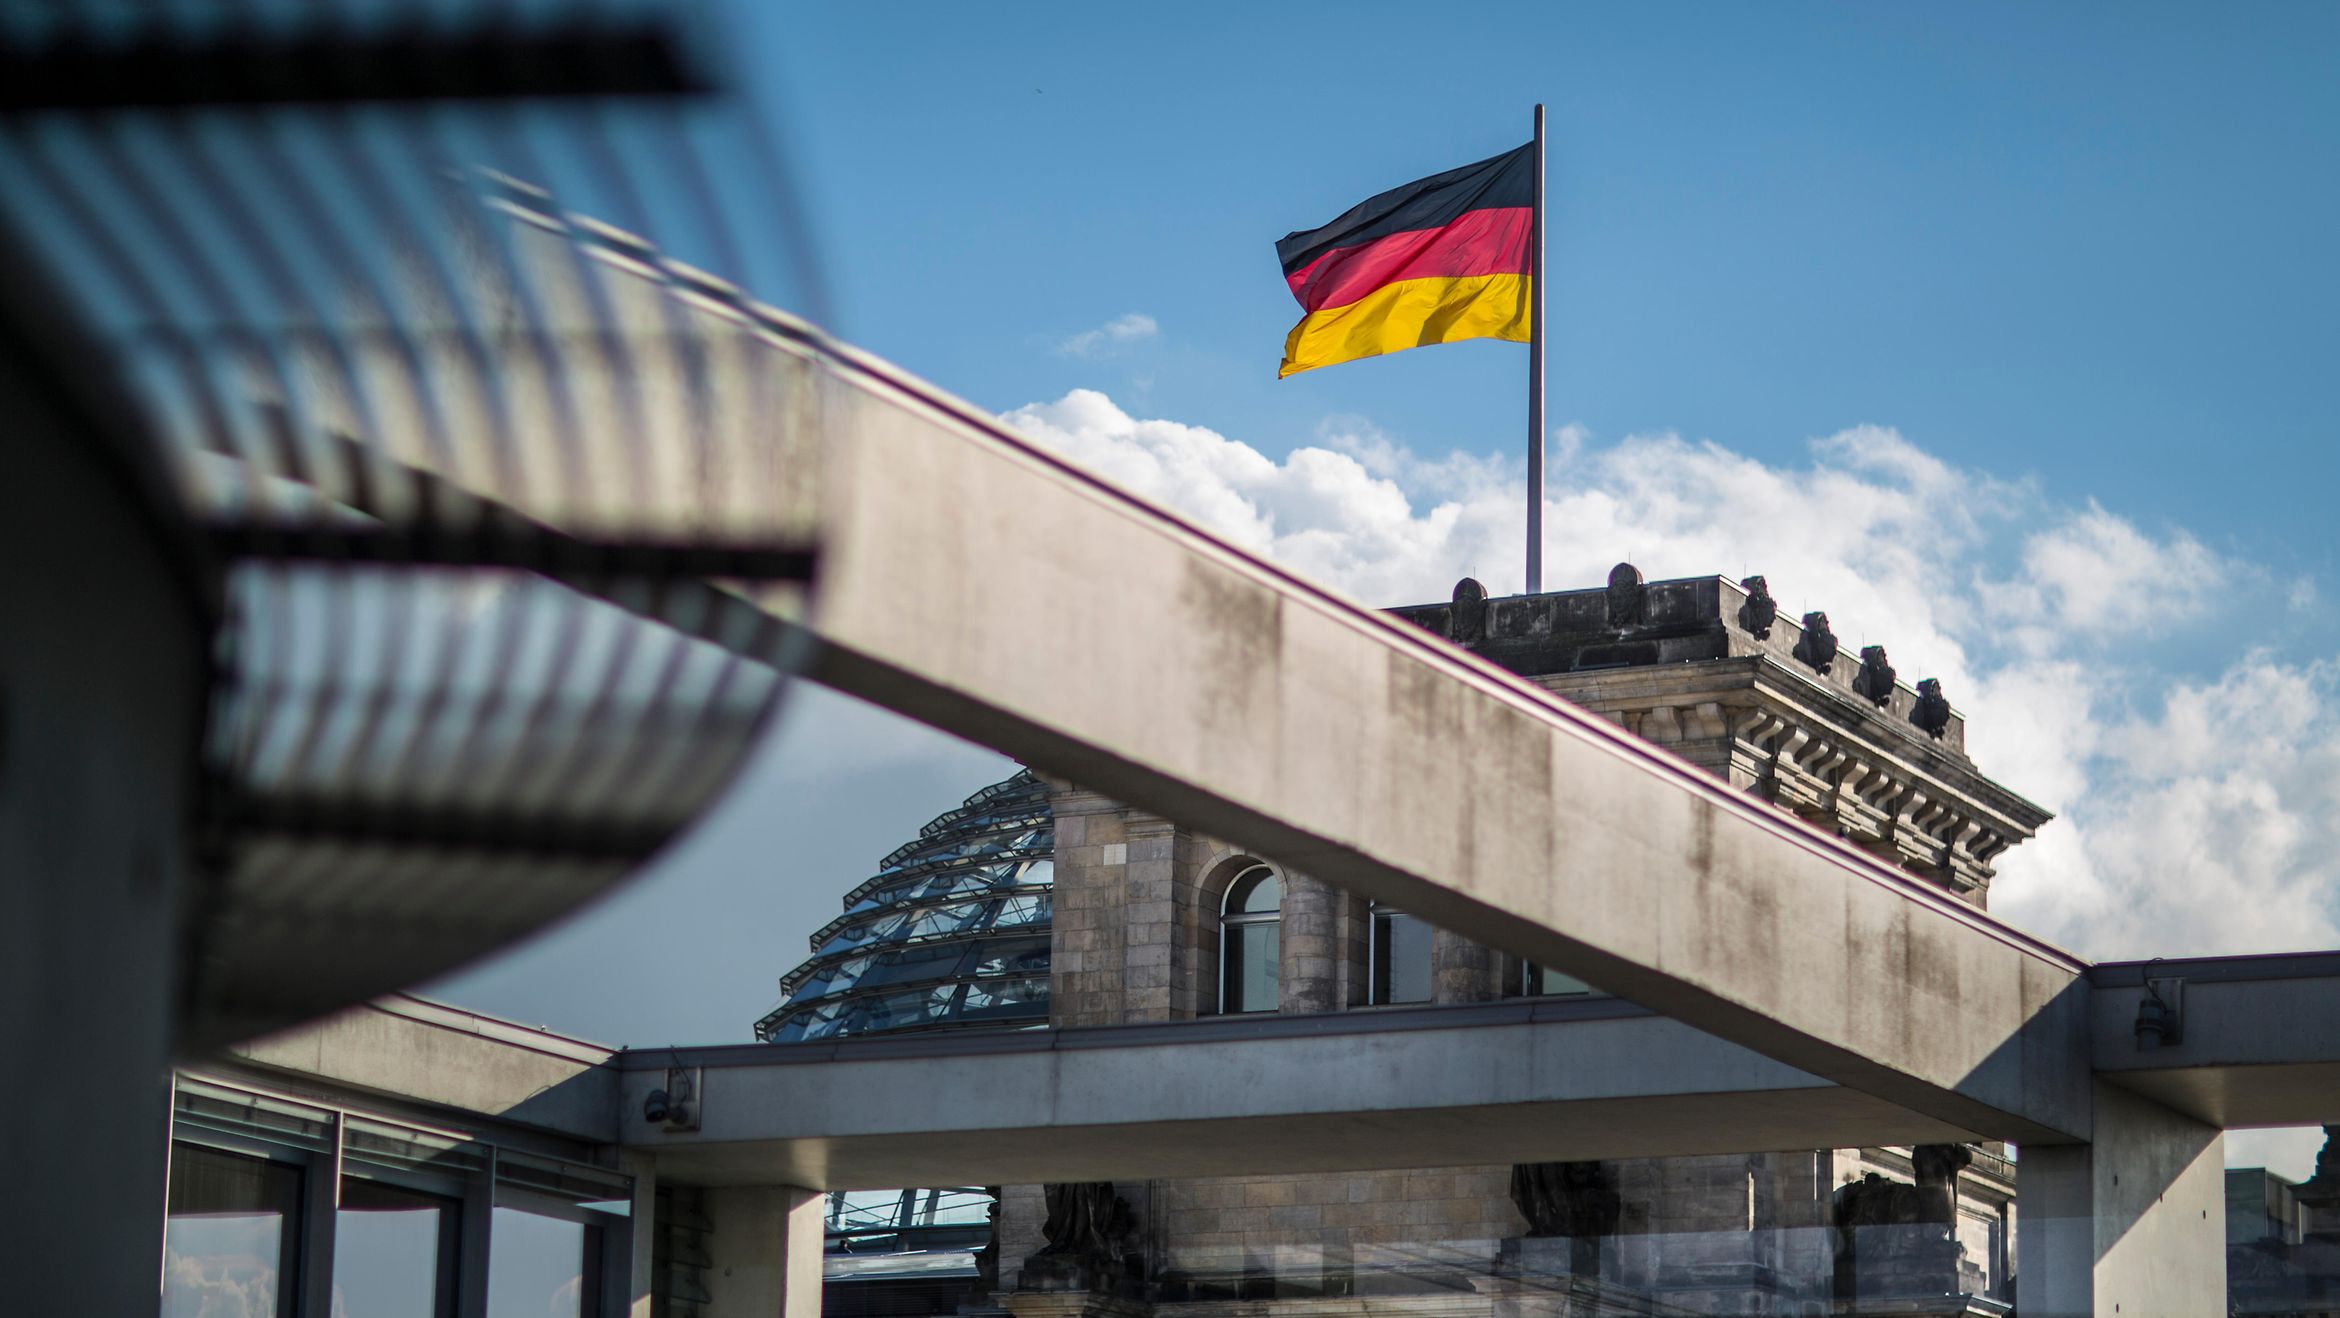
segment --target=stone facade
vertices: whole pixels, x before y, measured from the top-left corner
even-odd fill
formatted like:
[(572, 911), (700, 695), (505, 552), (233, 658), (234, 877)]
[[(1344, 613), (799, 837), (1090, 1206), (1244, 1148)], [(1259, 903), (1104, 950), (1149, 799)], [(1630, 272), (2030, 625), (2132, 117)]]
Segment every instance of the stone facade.
[[(2003, 1313), (2012, 1256), (2012, 1167), (1987, 1149), (1933, 1154), (1933, 1190), (1908, 1150), (1812, 1150), (1517, 1168), (1501, 1166), (1154, 1182), (1111, 1187), (1129, 1205), (1128, 1276), (1094, 1311), (1291, 1318), (1322, 1311), (1529, 1315)], [(1646, 582), (1627, 564), (1602, 589), (1493, 600), (1466, 581), (1450, 603), (1395, 612), (1976, 904), (1986, 902), (1994, 857), (2034, 832), (2049, 815), (1983, 776), (1964, 753), (1964, 722), (1929, 681), (1924, 692), (1898, 682), (1881, 647), (1846, 656), (1819, 613), (1782, 621), (1760, 578)], [(1269, 859), (1063, 782), (1050, 783), (1057, 833), (1051, 1025), (1058, 1027), (1197, 1019), (1221, 1012), (1221, 912), (1230, 882)], [(1282, 866), (1276, 1011), (1370, 1010), (1377, 945), (1372, 906)], [(1019, 1266), (1045, 1247), (1038, 1187), (1008, 1187), (1000, 1209), (1002, 1303), (1033, 1318), (1075, 1313), (1049, 1269)], [(1427, 996), (1436, 1003), (1475, 1002), (1552, 988), (1517, 960), (1441, 930), (1428, 938)], [(1535, 1234), (1514, 1193), (1519, 1185), (1553, 1187), (1536, 1207), (1572, 1237)]]

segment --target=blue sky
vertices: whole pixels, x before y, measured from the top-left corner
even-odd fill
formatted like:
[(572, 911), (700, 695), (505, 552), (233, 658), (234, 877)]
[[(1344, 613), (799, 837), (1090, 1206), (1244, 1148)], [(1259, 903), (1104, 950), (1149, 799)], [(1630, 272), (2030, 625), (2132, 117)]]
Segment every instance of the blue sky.
[[(2329, 572), (2330, 538), (2305, 535), (2339, 466), (2324, 379), (2340, 351), (2340, 178), (2330, 140), (2340, 116), (2340, 9), (2275, 4), (2237, 8), (2124, 6), (1512, 6), (1425, 21), (1419, 6), (770, 7), (757, 30), (824, 238), (843, 327), (859, 341), (995, 409), (1090, 385), (1282, 453), (1333, 412), (1358, 412), (1421, 451), (1520, 447), (1520, 352), (1483, 343), (1276, 382), (1272, 367), (1293, 314), (1270, 243), (1386, 186), (1506, 148), (1527, 137), (1530, 104), (1550, 106), (1550, 413), (1606, 437), (1666, 428), (1770, 459), (1853, 423), (1886, 423), (1967, 466), (2031, 473), (2145, 519), (2178, 519), (2278, 566)], [(1160, 338), (1106, 368), (1046, 351), (1061, 338), (1134, 310), (1158, 321)]]
[[(1464, 570), (1516, 590), (1525, 352), (1474, 342), (1274, 379), (1282, 337), (1295, 317), (1271, 244), (1378, 190), (1516, 145), (1538, 99), (1549, 105), (1550, 585), (1589, 584), (1621, 556), (1659, 574), (1766, 571), (1787, 605), (1826, 608), (1847, 640), (1887, 640), (1906, 677), (1942, 675), (1986, 769), (2063, 816), (2007, 862), (1993, 909), (2101, 956), (2340, 943), (2329, 860), (2340, 853), (2340, 568), (2328, 505), (2340, 464), (2331, 380), (2340, 357), (2340, 6), (1485, 6), (789, 6), (735, 3), (735, 49), (787, 146), (812, 222), (837, 330), (1140, 490), (1378, 604), (1436, 597)], [(619, 1043), (743, 1037), (840, 893), (920, 823), (1010, 767), (992, 755), (812, 693), (712, 823), (628, 894), (517, 955), (437, 990), (460, 1001)]]

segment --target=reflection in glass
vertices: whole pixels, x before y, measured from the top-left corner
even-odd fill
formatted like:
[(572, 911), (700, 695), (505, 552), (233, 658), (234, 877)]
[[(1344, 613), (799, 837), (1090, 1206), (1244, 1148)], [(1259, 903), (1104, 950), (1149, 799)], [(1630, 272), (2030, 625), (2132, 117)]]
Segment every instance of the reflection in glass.
[(297, 1166), (180, 1143), (173, 1145), (169, 1183), (161, 1312), (164, 1318), (204, 1318), (219, 1313), (289, 1314), (297, 1283), (298, 1253), (287, 1249), (288, 1227), (298, 1219), (302, 1176)]
[(1231, 1014), (1276, 1010), (1279, 1002), (1280, 882), (1272, 868), (1257, 864), (1239, 875), (1228, 888), (1222, 920), (1221, 1011)]
[(1280, 910), (1280, 883), (1274, 872), (1265, 866), (1254, 866), (1239, 877), (1230, 887), (1226, 905), (1227, 914), (1274, 914)]
[(1047, 787), (1028, 771), (983, 789), (925, 826), (917, 838), (886, 857), (878, 873), (845, 895), (844, 912), (812, 935), (812, 958), (781, 979), (785, 1001), (756, 1025), (758, 1038), (783, 1043), (879, 1032), (1032, 1025), (1046, 1021), (1054, 831)]
[(585, 1298), (589, 1228), (581, 1223), (501, 1206), (494, 1210), (490, 1245), (488, 1318), (582, 1318), (590, 1312)]
[(1376, 904), (1373, 911), (1372, 982), (1371, 1002), (1378, 1004), (1430, 1002), (1433, 929), (1425, 921)]
[(452, 1308), (459, 1204), (455, 1201), (362, 1179), (344, 1179), (334, 1238), (334, 1318), (438, 1318)]

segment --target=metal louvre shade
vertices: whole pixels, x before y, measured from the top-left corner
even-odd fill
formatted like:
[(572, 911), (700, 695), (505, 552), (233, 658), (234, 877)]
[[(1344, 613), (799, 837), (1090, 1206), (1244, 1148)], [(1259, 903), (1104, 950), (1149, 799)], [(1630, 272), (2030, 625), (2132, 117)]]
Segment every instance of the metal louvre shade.
[[(0, 119), (0, 236), (57, 286), (89, 351), (76, 364), (125, 396), (218, 582), (214, 693), (204, 742), (203, 887), (188, 909), (184, 1047), (254, 1035), (449, 969), (544, 925), (638, 868), (723, 790), (773, 709), (792, 659), (778, 619), (801, 614), (817, 567), (823, 369), (777, 314), (651, 244), (664, 231), (713, 253), (743, 254), (737, 190), (713, 184), (756, 156), (726, 102), (629, 74), (614, 104), (583, 78), (559, 83), (554, 102), (395, 105), (357, 94), (346, 104), (15, 107)], [(370, 50), (363, 25), (335, 33), (330, 5), (294, 20), (303, 49)], [(548, 6), (565, 14), (551, 50), (591, 53), (593, 6)], [(608, 206), (612, 223), (577, 216), (526, 175)], [(176, 31), (166, 14), (131, 46), (145, 60)], [(656, 32), (629, 16), (617, 35), (635, 51)], [(104, 61), (108, 47), (82, 42), (75, 57)]]

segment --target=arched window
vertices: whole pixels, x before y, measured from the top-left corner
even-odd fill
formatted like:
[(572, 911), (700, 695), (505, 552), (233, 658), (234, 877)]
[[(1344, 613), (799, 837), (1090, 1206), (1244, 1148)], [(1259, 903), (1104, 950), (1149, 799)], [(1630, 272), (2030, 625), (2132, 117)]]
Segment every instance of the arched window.
[(1253, 865), (1239, 874), (1227, 889), (1221, 920), (1221, 1011), (1228, 1014), (1277, 1010), (1279, 1002), (1280, 880), (1274, 870), (1263, 865)]
[(1432, 997), (1432, 927), (1423, 921), (1375, 901), (1372, 908), (1370, 1003), (1377, 1004), (1428, 1002)]

